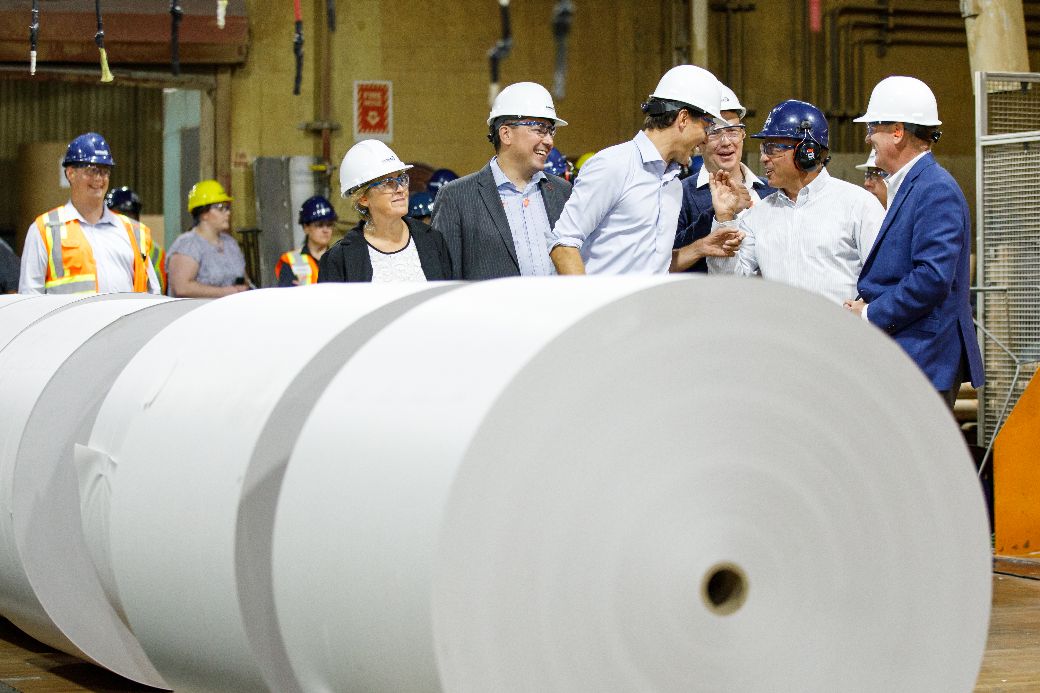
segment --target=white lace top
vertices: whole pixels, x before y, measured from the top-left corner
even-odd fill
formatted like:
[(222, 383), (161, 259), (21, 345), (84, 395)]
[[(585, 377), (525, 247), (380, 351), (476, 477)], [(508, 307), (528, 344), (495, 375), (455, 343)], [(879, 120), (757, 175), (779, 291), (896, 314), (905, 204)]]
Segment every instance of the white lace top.
[(372, 282), (394, 282), (427, 281), (413, 240), (410, 235), (408, 244), (400, 250), (390, 253), (384, 253), (369, 245), (368, 249), (373, 271)]

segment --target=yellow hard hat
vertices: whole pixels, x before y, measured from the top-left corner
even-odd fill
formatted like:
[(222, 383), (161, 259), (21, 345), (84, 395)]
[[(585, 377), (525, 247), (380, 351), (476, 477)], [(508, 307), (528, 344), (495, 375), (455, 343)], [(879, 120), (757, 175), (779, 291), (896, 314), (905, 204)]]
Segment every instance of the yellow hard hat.
[(233, 198), (229, 197), (222, 185), (217, 180), (204, 180), (195, 184), (189, 192), (187, 206), (189, 213), (202, 206), (223, 202), (231, 202)]
[(589, 151), (580, 156), (575, 165), (575, 172), (579, 171), (582, 166), (597, 152)]

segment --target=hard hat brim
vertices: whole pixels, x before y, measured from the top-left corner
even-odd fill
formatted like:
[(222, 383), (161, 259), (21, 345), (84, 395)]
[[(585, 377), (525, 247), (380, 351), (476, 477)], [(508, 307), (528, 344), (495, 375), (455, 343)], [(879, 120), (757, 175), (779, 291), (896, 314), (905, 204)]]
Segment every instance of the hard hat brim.
[(942, 125), (942, 121), (937, 119), (927, 119), (923, 118), (919, 120), (908, 119), (905, 114), (878, 113), (868, 112), (863, 115), (852, 120), (856, 123), (887, 122), (899, 122), (929, 127), (934, 127)]

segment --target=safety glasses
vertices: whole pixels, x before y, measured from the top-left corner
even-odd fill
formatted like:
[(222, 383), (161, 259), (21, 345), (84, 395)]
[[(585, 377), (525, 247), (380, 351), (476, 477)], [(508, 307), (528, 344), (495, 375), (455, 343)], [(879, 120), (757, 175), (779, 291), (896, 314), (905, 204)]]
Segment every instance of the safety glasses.
[(867, 134), (868, 137), (871, 136), (880, 129), (887, 126), (895, 125), (896, 123), (892, 121), (876, 121), (874, 122), (869, 122), (866, 124)]
[(405, 173), (395, 176), (390, 176), (376, 181), (368, 185), (367, 189), (370, 190), (376, 189), (382, 192), (391, 193), (399, 189), (407, 189), (409, 185), (410, 179), (409, 174)]
[(735, 143), (743, 140), (746, 134), (745, 129), (745, 125), (739, 124), (720, 127), (714, 127), (708, 130), (707, 136), (710, 141), (717, 142), (724, 140), (728, 140)]
[(91, 177), (110, 177), (111, 169), (106, 166), (101, 166), (94, 164), (83, 164), (74, 166), (76, 169)]
[(781, 153), (795, 149), (798, 145), (773, 142), (765, 142), (760, 144), (760, 153), (772, 159)]
[(540, 137), (550, 136), (554, 138), (556, 131), (556, 125), (544, 123), (537, 121), (516, 121), (505, 124), (511, 127), (523, 126), (529, 128), (532, 132)]

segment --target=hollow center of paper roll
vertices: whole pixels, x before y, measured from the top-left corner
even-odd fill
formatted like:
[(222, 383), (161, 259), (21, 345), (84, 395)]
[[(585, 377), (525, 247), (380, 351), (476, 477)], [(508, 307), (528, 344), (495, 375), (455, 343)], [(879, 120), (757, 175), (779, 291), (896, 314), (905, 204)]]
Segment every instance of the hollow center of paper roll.
[(719, 615), (729, 615), (738, 610), (746, 600), (747, 588), (747, 577), (741, 568), (731, 563), (721, 563), (714, 566), (706, 572), (702, 582), (701, 591), (702, 600), (709, 610)]

